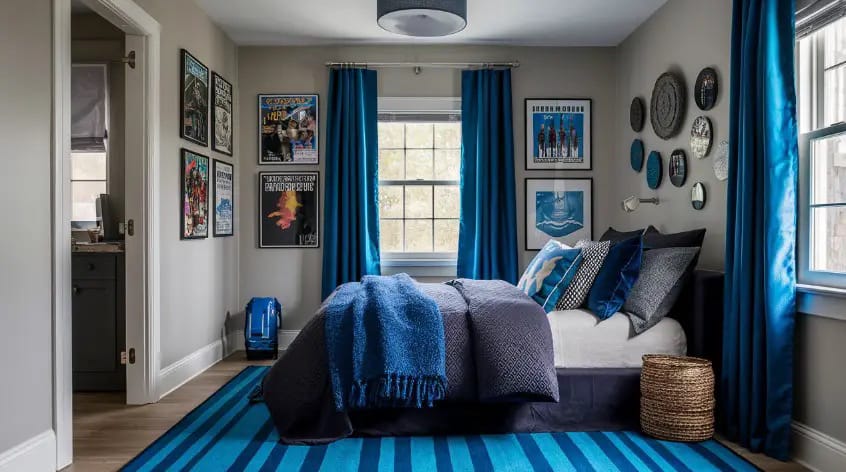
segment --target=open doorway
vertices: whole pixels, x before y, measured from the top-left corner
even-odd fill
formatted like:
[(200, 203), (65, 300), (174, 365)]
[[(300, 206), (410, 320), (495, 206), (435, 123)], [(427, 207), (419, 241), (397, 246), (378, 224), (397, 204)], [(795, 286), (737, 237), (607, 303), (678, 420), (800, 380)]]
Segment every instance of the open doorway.
[(158, 241), (157, 230), (158, 208), (159, 24), (131, 0), (54, 0), (54, 163), (53, 167), (54, 269), (54, 429), (56, 433), (58, 468), (71, 464), (73, 453), (73, 411), (92, 413), (119, 405), (157, 402), (156, 376), (158, 367)]

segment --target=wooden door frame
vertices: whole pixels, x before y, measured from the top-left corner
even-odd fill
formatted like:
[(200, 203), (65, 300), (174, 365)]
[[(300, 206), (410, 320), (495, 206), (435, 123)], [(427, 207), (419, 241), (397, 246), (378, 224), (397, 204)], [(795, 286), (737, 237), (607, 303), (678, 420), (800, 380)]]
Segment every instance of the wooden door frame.
[[(82, 0), (86, 5), (128, 34), (145, 37), (143, 65), (145, 74), (143, 95), (144, 133), (143, 215), (126, 215), (142, 222), (143, 233), (135, 236), (143, 239), (144, 275), (139, 287), (130, 287), (142, 291), (144, 321), (142, 330), (127, 329), (127, 345), (136, 347), (136, 366), (127, 366), (127, 385), (138, 386), (127, 392), (127, 402), (135, 405), (159, 401), (157, 387), (159, 364), (160, 271), (159, 252), (160, 177), (159, 166), (160, 138), (160, 24), (131, 0)], [(56, 437), (56, 466), (60, 469), (70, 464), (73, 458), (72, 399), (71, 236), (70, 151), (71, 3), (67, 0), (53, 0), (52, 104), (53, 125), (51, 166), (52, 202), (51, 220), (52, 228), (53, 401), (53, 427)], [(129, 376), (134, 376), (135, 382), (130, 382)]]

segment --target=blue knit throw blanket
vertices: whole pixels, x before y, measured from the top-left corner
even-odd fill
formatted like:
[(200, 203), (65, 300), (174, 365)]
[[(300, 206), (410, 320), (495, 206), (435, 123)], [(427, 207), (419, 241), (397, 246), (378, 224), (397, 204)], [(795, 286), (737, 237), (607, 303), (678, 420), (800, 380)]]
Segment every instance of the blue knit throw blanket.
[(329, 371), (332, 381), (334, 401), (337, 410), (389, 407), (432, 407), (433, 402), (444, 398), (446, 386), (444, 329), (442, 317), (435, 301), (421, 292), (414, 281), (405, 273), (392, 276), (365, 276), (360, 283), (348, 283), (339, 287), (325, 304), (325, 334)]

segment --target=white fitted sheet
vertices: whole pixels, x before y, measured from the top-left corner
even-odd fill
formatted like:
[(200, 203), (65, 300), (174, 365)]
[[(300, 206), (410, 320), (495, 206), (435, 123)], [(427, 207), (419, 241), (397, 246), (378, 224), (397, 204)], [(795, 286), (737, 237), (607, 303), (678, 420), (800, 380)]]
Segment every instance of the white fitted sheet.
[(628, 316), (622, 313), (616, 313), (610, 318), (600, 322), (598, 318), (586, 309), (551, 311), (548, 316), (552, 332), (554, 350), (555, 368), (608, 368), (641, 367), (643, 354), (662, 354), (685, 355), (687, 346), (685, 334), (680, 324), (672, 318), (665, 318), (642, 334), (630, 338), (631, 324)]

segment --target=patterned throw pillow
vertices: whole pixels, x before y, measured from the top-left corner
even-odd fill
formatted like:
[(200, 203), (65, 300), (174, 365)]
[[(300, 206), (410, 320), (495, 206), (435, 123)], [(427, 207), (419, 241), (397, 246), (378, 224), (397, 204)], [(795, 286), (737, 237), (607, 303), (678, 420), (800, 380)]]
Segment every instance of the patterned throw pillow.
[(532, 261), (523, 274), (517, 286), (544, 308), (547, 313), (553, 310), (556, 303), (569, 285), (575, 275), (582, 260), (582, 250), (565, 245), (554, 240), (550, 240)]
[(585, 305), (592, 312), (601, 320), (609, 318), (621, 309), (639, 275), (643, 250), (641, 235), (613, 244), (589, 292)]
[(556, 310), (569, 310), (579, 308), (584, 302), (593, 284), (594, 280), (599, 272), (611, 246), (611, 241), (594, 241), (584, 240), (578, 242), (576, 247), (582, 249), (583, 260), (579, 268), (569, 286), (556, 305)]

